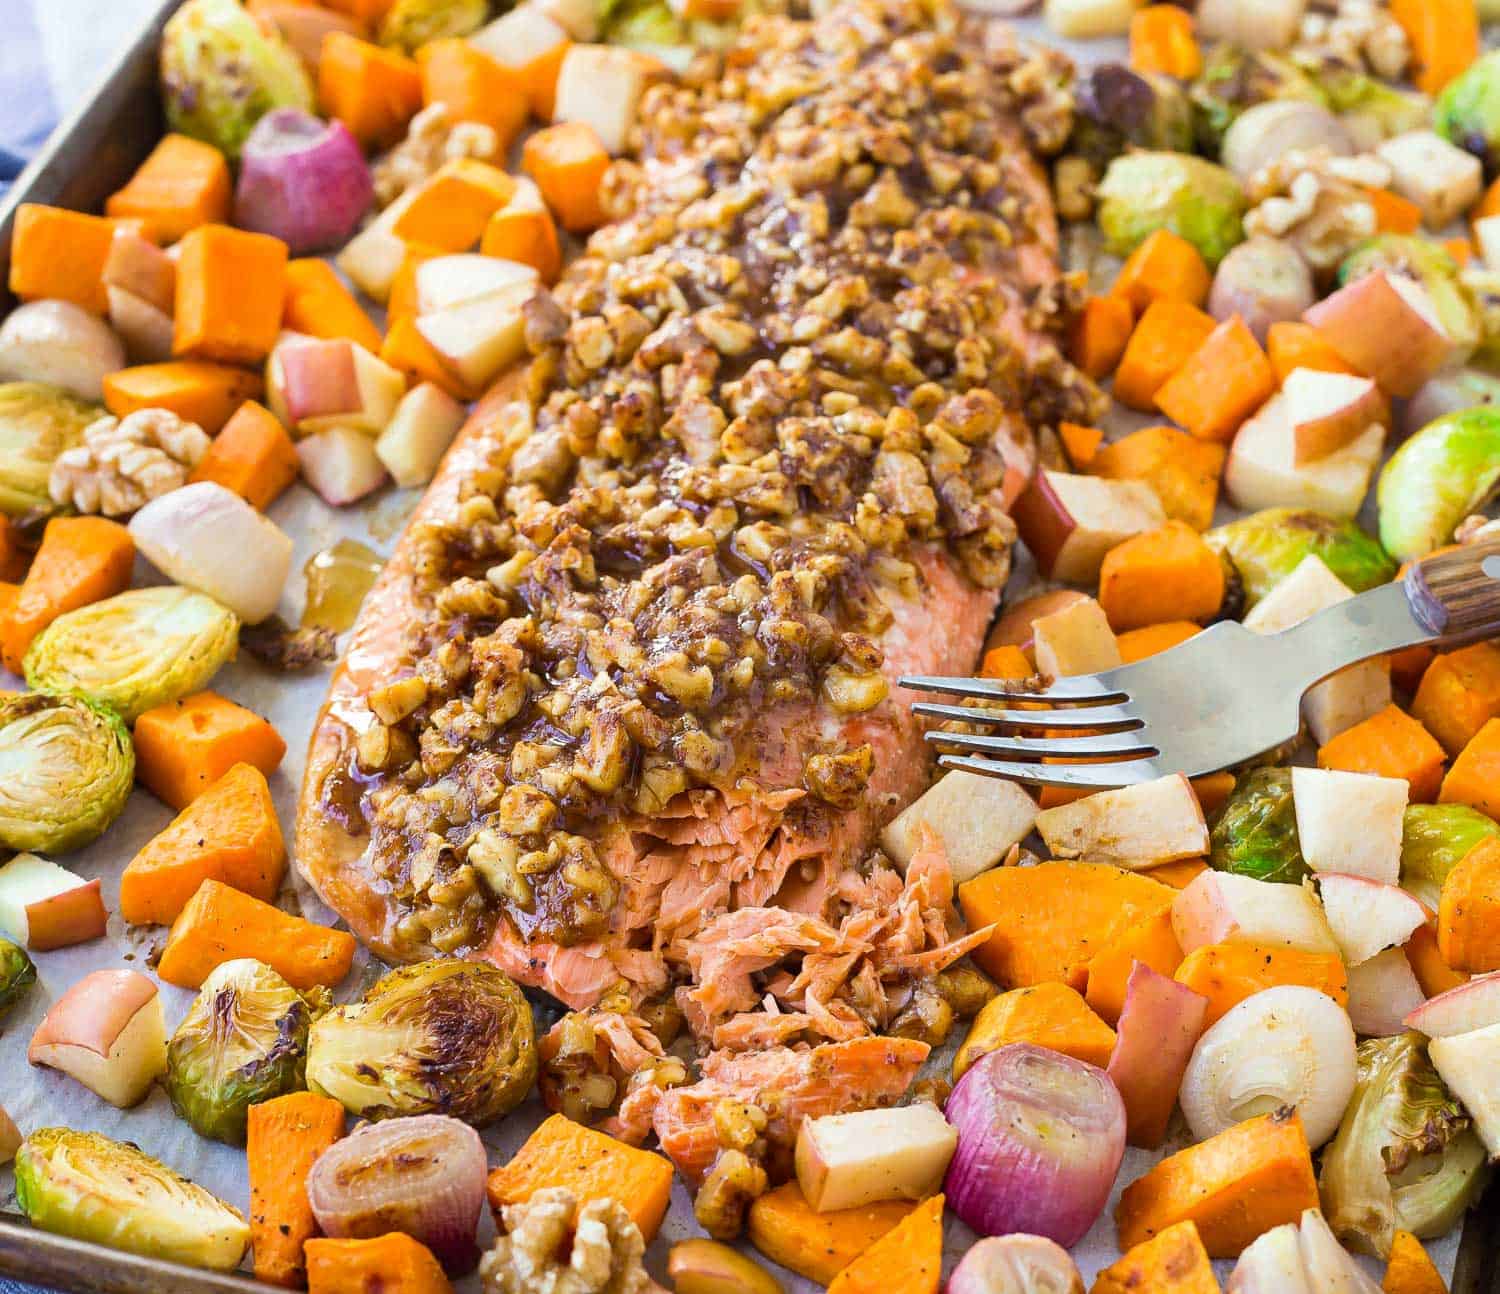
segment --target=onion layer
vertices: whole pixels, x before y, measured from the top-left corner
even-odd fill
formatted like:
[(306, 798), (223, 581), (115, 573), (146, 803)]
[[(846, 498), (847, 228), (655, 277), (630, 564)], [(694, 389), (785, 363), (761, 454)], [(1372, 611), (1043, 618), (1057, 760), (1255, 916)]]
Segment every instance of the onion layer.
[(244, 147), (234, 206), (234, 224), (284, 239), (293, 255), (340, 245), (350, 237), (373, 200), (373, 183), (360, 146), (341, 121), (325, 122), (296, 108), (283, 108), (264, 115), (251, 132)]
[(946, 1287), (946, 1294), (1084, 1294), (1084, 1286), (1078, 1269), (1067, 1252), (1051, 1240), (1039, 1236), (1010, 1235), (982, 1239), (969, 1250), (952, 1274)]
[(307, 1197), (323, 1234), (335, 1238), (373, 1238), (394, 1231), (404, 1232), (427, 1245), (451, 1276), (471, 1272), (478, 1260), (476, 1234), (484, 1197), (486, 1154), (477, 1132), (459, 1120), (444, 1115), (424, 1115), (366, 1124), (319, 1156), (307, 1178)]
[(1195, 1137), (1201, 1141), (1245, 1120), (1288, 1106), (1298, 1110), (1309, 1144), (1315, 1149), (1332, 1136), (1352, 1095), (1356, 1080), (1356, 1040), (1347, 1015), (1331, 998), (1311, 988), (1282, 985), (1256, 994), (1236, 1005), (1202, 1035), (1190, 1059), (1179, 1093), (1181, 1106)]
[(1112, 1082), (1096, 1067), (1034, 1045), (1017, 1042), (985, 1055), (965, 1072), (950, 1096), (944, 1113), (960, 1137), (944, 1183), (948, 1205), (980, 1235), (1034, 1234), (1069, 1248), (1086, 1233), (1105, 1205), (1124, 1153), (1126, 1116), (1123, 1102)]

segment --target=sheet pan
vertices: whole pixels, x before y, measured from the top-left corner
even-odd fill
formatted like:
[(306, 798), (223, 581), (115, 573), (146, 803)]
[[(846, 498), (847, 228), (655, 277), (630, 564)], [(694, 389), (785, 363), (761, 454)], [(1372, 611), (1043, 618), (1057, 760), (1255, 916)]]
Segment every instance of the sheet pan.
[[(243, 1210), (249, 1205), (243, 1152), (199, 1138), (172, 1111), (159, 1088), (137, 1109), (118, 1112), (54, 1071), (32, 1068), (25, 1062), (25, 1043), (52, 1001), (83, 973), (124, 963), (143, 965), (164, 939), (162, 929), (132, 930), (112, 916), (107, 937), (76, 949), (39, 957), (40, 984), (0, 1032), (0, 1098), (24, 1131), (56, 1122), (136, 1142)], [(111, 67), (104, 70), (96, 92), (67, 119), (0, 204), (0, 310), (13, 304), (4, 287), (15, 208), (23, 202), (42, 202), (93, 211), (125, 181), (164, 130), (154, 75), (160, 29), (181, 0), (165, 0)], [(16, 1213), (11, 1173), (0, 1168), (0, 1275), (36, 1281), (56, 1289), (101, 1294), (223, 1294), (266, 1288), (240, 1277), (208, 1275), (150, 1258), (140, 1258), (35, 1232)], [(243, 659), (227, 668), (214, 686), (269, 717), (288, 740), (290, 753), (271, 784), (283, 823), (290, 830), (308, 733), (328, 682), (326, 670), (285, 677)], [(417, 497), (415, 492), (382, 493), (368, 508), (333, 511), (299, 485), (274, 504), (271, 515), (296, 541), (294, 569), (341, 537), (355, 538), (387, 553)], [(1454, 1294), (1500, 1294), (1500, 1188), (1497, 1184), (1468, 1219), (1462, 1233), (1433, 1246)], [(66, 861), (86, 877), (100, 876), (107, 907), (117, 909), (119, 872), (142, 844), (170, 821), (171, 813), (144, 790), (136, 790), (125, 813), (100, 842)], [(676, 1240), (697, 1233), (689, 1197), (679, 1182), (667, 1220), (647, 1258), (654, 1275), (664, 1281), (666, 1249)], [(1074, 1253), (1087, 1280), (1118, 1255), (1111, 1216), (1114, 1200)], [(484, 1134), (494, 1164), (512, 1153), (543, 1115), (534, 1101)], [(362, 954), (339, 997), (356, 997), (381, 969)], [(332, 919), (305, 887), (289, 880), (287, 899), (315, 918)], [(185, 1013), (193, 994), (162, 984), (170, 1028)], [(1122, 1185), (1145, 1171), (1159, 1155), (1131, 1149), (1119, 1178)], [(280, 613), (293, 622), (300, 614), (304, 585), (293, 574)], [(1119, 44), (1096, 42), (1071, 49), (1083, 61), (1120, 54)], [(963, 1227), (949, 1221), (949, 1266), (972, 1240)], [(786, 1289), (813, 1294), (821, 1287), (784, 1272)], [(1039, 21), (1020, 20), (1027, 33), (1046, 38)], [(473, 1294), (479, 1283), (473, 1277), (458, 1286), (464, 1294)], [(137, 582), (156, 578), (142, 567)], [(493, 1232), (486, 1217), (482, 1237)]]

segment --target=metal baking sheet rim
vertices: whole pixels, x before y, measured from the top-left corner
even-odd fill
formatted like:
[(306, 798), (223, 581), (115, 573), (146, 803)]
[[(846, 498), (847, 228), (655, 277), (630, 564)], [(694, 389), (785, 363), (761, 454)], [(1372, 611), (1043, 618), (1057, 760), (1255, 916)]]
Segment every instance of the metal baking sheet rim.
[[(155, 73), (158, 43), (163, 27), (182, 0), (163, 0), (101, 77), (96, 90), (59, 125), (40, 152), (0, 200), (0, 316), (15, 304), (7, 286), (12, 232), (18, 206), (29, 201), (97, 212), (108, 195), (122, 185), (164, 131)], [(0, 1277), (39, 1282), (53, 1289), (89, 1294), (250, 1294), (269, 1288), (242, 1275), (213, 1273), (37, 1231), (16, 1215), (0, 1211)], [(1466, 1216), (1451, 1286), (1452, 1294), (1500, 1294), (1500, 1179), (1499, 1175), (1479, 1205)]]

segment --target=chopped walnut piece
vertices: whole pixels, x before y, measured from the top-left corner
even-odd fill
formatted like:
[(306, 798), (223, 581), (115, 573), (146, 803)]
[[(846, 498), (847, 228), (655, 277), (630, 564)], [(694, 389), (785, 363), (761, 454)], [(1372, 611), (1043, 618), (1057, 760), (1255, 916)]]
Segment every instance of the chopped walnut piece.
[(646, 1246), (639, 1229), (622, 1203), (606, 1197), (580, 1203), (567, 1188), (551, 1187), (538, 1190), (524, 1203), (508, 1205), (501, 1210), (505, 1231), (481, 1261), (480, 1272), (485, 1294), (641, 1294), (654, 1286), (642, 1263)]
[(696, 1220), (712, 1236), (721, 1240), (733, 1240), (741, 1234), (749, 1204), (768, 1189), (769, 1181), (765, 1168), (740, 1149), (726, 1149), (720, 1153), (695, 1197), (694, 1212)]
[(1291, 151), (1254, 174), (1247, 185), (1247, 197), (1252, 207), (1243, 219), (1247, 237), (1262, 235), (1286, 241), (1296, 248), (1315, 270), (1326, 271), (1336, 267), (1357, 244), (1377, 232), (1376, 210), (1366, 190), (1387, 188), (1391, 181), (1390, 168), (1376, 156), (1336, 157), (1323, 148)]
[(385, 208), (414, 186), (423, 182), (445, 162), (460, 158), (473, 158), (484, 161), (497, 161), (501, 151), (501, 141), (493, 127), (475, 122), (452, 122), (446, 104), (435, 102), (426, 106), (413, 117), (401, 142), (374, 162), (371, 169), (377, 208)]
[(151, 500), (185, 485), (188, 475), (209, 449), (210, 439), (201, 427), (164, 408), (145, 408), (119, 418), (104, 416), (84, 429), (82, 443), (63, 451), (52, 464), (48, 490), (54, 502), (81, 512), (121, 518), (135, 512)]

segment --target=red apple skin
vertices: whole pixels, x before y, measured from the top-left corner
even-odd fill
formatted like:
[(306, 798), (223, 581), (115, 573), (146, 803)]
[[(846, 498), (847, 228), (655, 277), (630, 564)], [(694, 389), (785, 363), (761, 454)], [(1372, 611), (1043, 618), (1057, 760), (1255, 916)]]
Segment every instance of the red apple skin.
[(1386, 270), (1357, 279), (1304, 313), (1303, 320), (1317, 328), (1340, 356), (1359, 372), (1375, 379), (1386, 394), (1408, 399), (1445, 365), (1454, 349), (1451, 339), (1429, 320), (1396, 288)]
[(309, 419), (357, 412), (363, 407), (351, 343), (345, 340), (312, 340), (281, 348), (278, 357), (281, 365), (283, 390), (289, 416), (297, 423)]
[(1289, 413), (1293, 422), (1294, 467), (1325, 457), (1357, 439), (1372, 425), (1378, 424), (1389, 429), (1391, 422), (1390, 401), (1377, 385), (1371, 384), (1360, 394), (1350, 385), (1351, 398), (1345, 403), (1323, 414), (1299, 419), (1298, 401), (1289, 398)]
[(1076, 527), (1075, 521), (1050, 483), (1045, 472), (1039, 469), (1028, 486), (1016, 500), (1012, 515), (1021, 538), (1033, 555), (1042, 574), (1051, 576), (1068, 541)]
[(51, 1008), (31, 1038), (28, 1057), (31, 1063), (46, 1063), (48, 1049), (55, 1046), (77, 1046), (105, 1058), (138, 1012), (158, 996), (156, 985), (141, 972), (125, 969), (95, 971), (77, 982)]
[(48, 951), (71, 946), (102, 936), (106, 931), (107, 915), (102, 899), (100, 880), (96, 878), (74, 888), (28, 906), (26, 910), (28, 925), (28, 948), (37, 951)]

